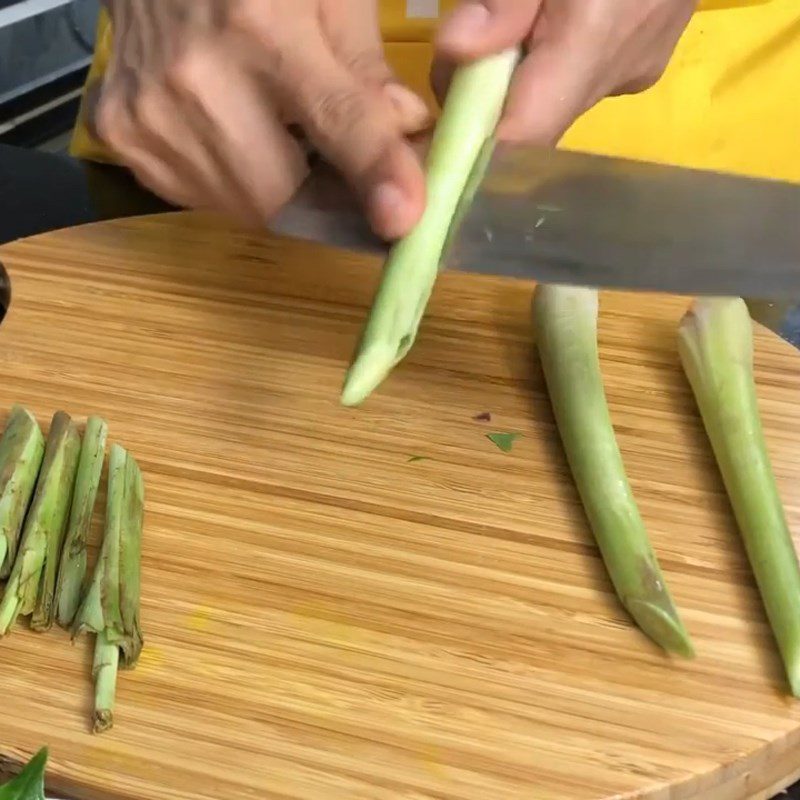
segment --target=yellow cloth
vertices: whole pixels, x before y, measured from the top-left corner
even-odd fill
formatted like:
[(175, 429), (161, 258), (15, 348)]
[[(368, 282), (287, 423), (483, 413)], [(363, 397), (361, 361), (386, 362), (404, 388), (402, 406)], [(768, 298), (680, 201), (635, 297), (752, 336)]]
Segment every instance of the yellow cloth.
[[(800, 182), (800, 104), (797, 92), (800, 69), (800, 0), (705, 0), (684, 34), (665, 76), (655, 87), (639, 95), (607, 99), (579, 119), (567, 133), (561, 146), (585, 151), (791, 180)], [(428, 72), (432, 53), (429, 41), (437, 20), (413, 18), (407, 12), (425, 5), (419, 0), (381, 0), (381, 23), (389, 59), (401, 79), (430, 99)], [(113, 45), (107, 17), (103, 12), (99, 24), (96, 50), (87, 85), (101, 80)], [(111, 156), (88, 135), (81, 119), (73, 135), (72, 153), (93, 160), (112, 160)], [(456, 5), (456, 0), (432, 1), (443, 13)]]

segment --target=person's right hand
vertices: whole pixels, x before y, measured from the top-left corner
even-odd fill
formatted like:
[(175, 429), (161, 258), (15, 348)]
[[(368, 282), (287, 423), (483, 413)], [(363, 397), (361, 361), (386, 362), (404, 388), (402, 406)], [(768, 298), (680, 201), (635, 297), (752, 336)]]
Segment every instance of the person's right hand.
[(436, 93), (442, 98), (455, 64), (469, 62), (513, 46), (522, 46), (526, 54), (515, 72), (497, 134), (499, 140), (509, 142), (525, 141), (554, 146), (577, 118), (605, 97), (642, 91), (653, 85), (664, 71), (683, 32), (698, 4), (698, 0), (464, 0), (439, 30), (437, 61), (432, 76)]
[(396, 81), (383, 57), (375, 0), (107, 0), (114, 31), (114, 48), (107, 74), (90, 107), (89, 122), (92, 132), (151, 190), (176, 205), (227, 212), (252, 225), (263, 225), (293, 194), (308, 172), (304, 149), (288, 129), (299, 129), (309, 144), (344, 175), (362, 201), (375, 232), (389, 239), (404, 235), (416, 223), (424, 207), (424, 179), (421, 164), (404, 137), (427, 125), (427, 110), (422, 100)]

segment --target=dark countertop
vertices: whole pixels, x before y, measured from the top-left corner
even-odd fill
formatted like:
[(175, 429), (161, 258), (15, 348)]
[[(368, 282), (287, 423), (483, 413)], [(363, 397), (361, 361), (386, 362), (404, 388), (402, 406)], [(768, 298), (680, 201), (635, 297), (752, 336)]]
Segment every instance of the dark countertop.
[(169, 206), (139, 187), (126, 171), (118, 168), (84, 162), (66, 156), (24, 149), (0, 144), (0, 244), (44, 231), (107, 219), (172, 210)]
[[(117, 168), (86, 163), (63, 156), (20, 149), (0, 144), (0, 244), (49, 230), (108, 219), (175, 210), (140, 188), (125, 171)], [(800, 350), (800, 300), (775, 303), (759, 301), (749, 302), (751, 315)], [(800, 783), (781, 795), (780, 800), (800, 800)], [(0, 280), (0, 319), (3, 312), (2, 280)]]

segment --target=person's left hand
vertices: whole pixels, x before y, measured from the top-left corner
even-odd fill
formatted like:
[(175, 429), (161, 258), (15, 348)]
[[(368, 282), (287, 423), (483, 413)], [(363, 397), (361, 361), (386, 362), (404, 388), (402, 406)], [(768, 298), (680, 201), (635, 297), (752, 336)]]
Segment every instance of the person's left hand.
[(440, 29), (432, 81), (438, 97), (442, 99), (454, 65), (486, 56), (518, 44), (528, 51), (516, 73), (497, 132), (499, 141), (529, 141), (553, 146), (580, 115), (607, 96), (638, 92), (652, 86), (664, 71), (676, 45), (697, 6), (697, 0), (481, 0), (469, 0), (458, 7)]
[(406, 137), (426, 126), (429, 114), (424, 102), (396, 79), (384, 58), (376, 0), (103, 0), (113, 27), (114, 47), (103, 80), (87, 92), (87, 124), (93, 135), (146, 187), (177, 206), (223, 212), (258, 229), (289, 201), (308, 174), (306, 149), (316, 150), (346, 179), (361, 203), (375, 232), (390, 240), (406, 234), (423, 212), (425, 200), (424, 171)]

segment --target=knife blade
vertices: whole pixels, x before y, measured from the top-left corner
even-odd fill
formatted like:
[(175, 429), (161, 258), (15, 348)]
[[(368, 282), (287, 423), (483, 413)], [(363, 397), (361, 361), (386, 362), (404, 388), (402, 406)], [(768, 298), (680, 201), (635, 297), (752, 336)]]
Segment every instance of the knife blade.
[[(763, 299), (800, 297), (800, 184), (526, 145), (498, 148), (443, 261), (443, 268), (556, 283), (683, 294), (735, 295)], [(319, 163), (297, 195), (270, 224), (272, 232), (352, 250), (385, 255), (389, 246), (372, 234), (349, 191), (330, 168)]]

